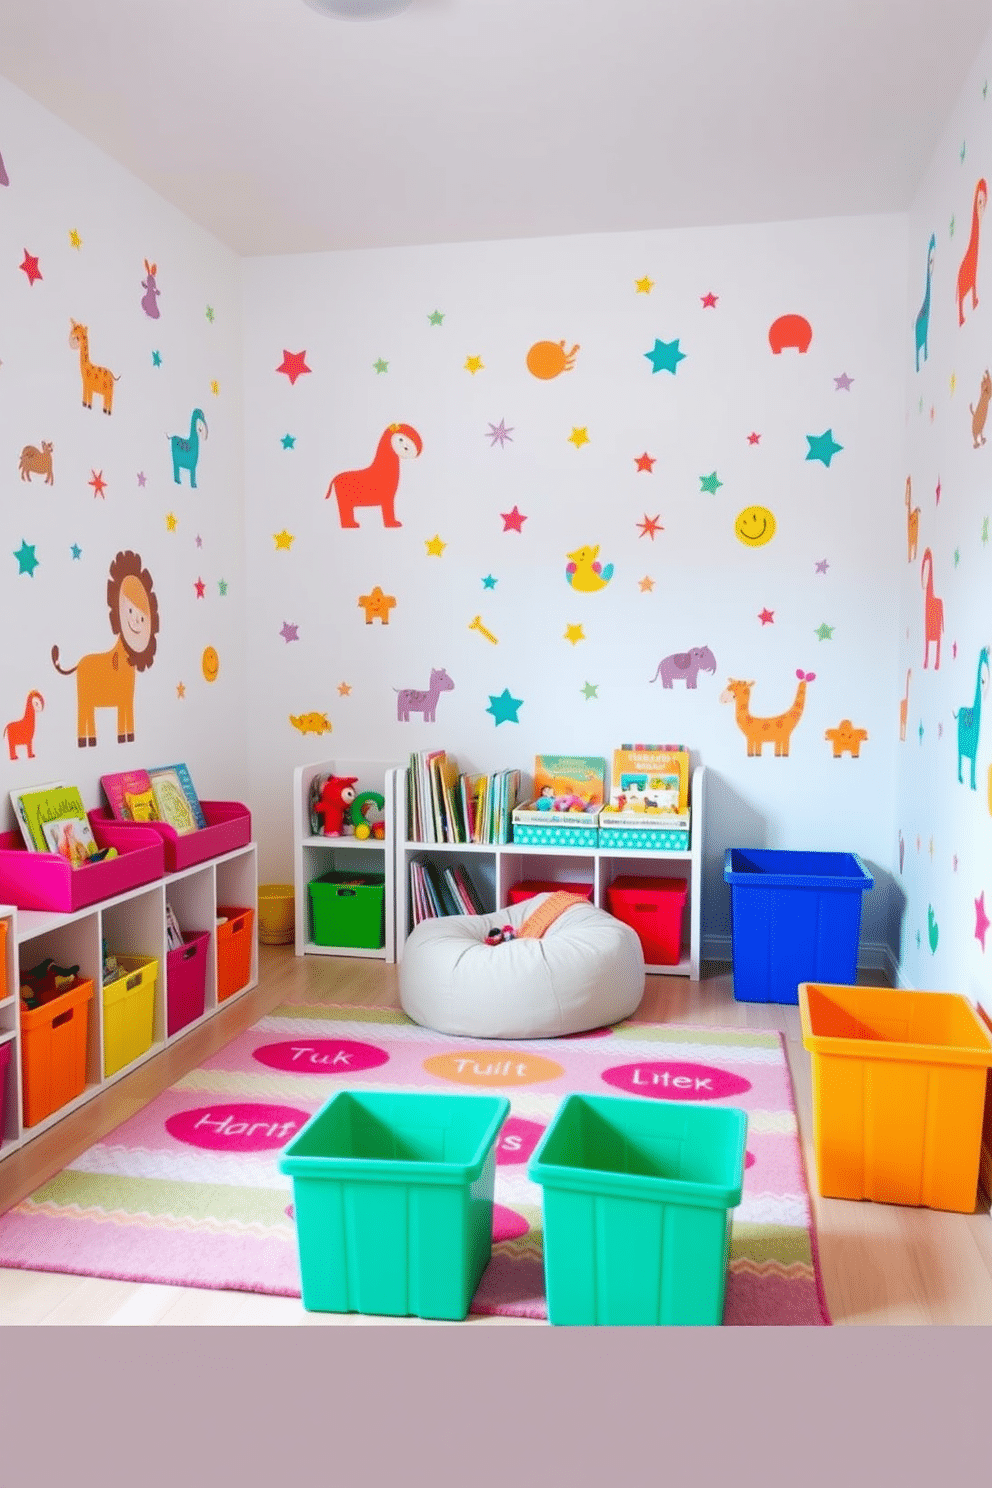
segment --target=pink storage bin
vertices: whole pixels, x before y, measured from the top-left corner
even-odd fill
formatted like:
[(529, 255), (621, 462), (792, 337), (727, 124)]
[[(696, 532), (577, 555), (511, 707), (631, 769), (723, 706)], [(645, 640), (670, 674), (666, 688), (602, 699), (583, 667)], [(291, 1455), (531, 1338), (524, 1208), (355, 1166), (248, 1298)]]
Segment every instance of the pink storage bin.
[(0, 833), (0, 902), (12, 904), (20, 909), (72, 913), (88, 905), (162, 878), (165, 868), (163, 845), (160, 837), (146, 828), (109, 821), (91, 822), (98, 848), (114, 846), (119, 855), (114, 859), (73, 869), (59, 854), (27, 851), (19, 831)]
[(13, 1041), (8, 1041), (0, 1046), (0, 1145), (4, 1142), (7, 1102), (7, 1084)]
[(251, 816), (247, 807), (237, 802), (201, 801), (200, 805), (207, 823), (206, 827), (185, 835), (180, 835), (171, 826), (159, 821), (143, 823), (115, 820), (104, 807), (88, 813), (91, 824), (111, 822), (128, 830), (154, 831), (163, 841), (165, 856), (165, 870), (169, 874), (249, 844), (251, 840)]
[(205, 1008), (205, 987), (210, 932), (184, 934), (184, 945), (167, 952), (167, 1033), (171, 1036), (203, 1015)]

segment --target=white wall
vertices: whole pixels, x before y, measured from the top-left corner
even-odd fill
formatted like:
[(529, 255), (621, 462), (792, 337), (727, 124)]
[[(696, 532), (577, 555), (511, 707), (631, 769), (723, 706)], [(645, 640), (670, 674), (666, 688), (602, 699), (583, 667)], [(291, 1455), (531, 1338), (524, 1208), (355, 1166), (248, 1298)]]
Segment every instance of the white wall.
[[(29, 690), (40, 689), (46, 706), (37, 719), (33, 760), (0, 745), (1, 825), (14, 827), (6, 792), (59, 778), (78, 783), (87, 806), (102, 805), (100, 774), (185, 759), (202, 797), (246, 798), (244, 630), (243, 435), (239, 264), (237, 258), (34, 102), (0, 80), (0, 150), (10, 183), (0, 190), (0, 458), (4, 493), (0, 509), (0, 727), (21, 716)], [(117, 551), (137, 550), (153, 579), (161, 616), (157, 653), (151, 667), (135, 679), (135, 742), (118, 745), (115, 713), (99, 712), (97, 747), (78, 749), (75, 679), (57, 675), (50, 656), (54, 644), (67, 668), (86, 652), (108, 652), (113, 644), (106, 599), (109, 567)], [(89, 326), (91, 359), (117, 374), (112, 413), (83, 408), (79, 355), (69, 347), (70, 317)], [(174, 484), (168, 434), (189, 432), (191, 411), (200, 406), (210, 434), (200, 453), (197, 490)], [(20, 451), (53, 442), (54, 484), (19, 478)], [(145, 258), (156, 264), (160, 317), (153, 320), (141, 309)], [(207, 645), (221, 658), (217, 682), (206, 682), (200, 661)], [(42, 278), (32, 284), (18, 266), (27, 251), (38, 259)], [(26, 573), (15, 556), (25, 543), (34, 548), (38, 566)], [(96, 471), (107, 484), (101, 496), (90, 482)]]
[[(685, 741), (712, 772), (706, 850), (704, 928), (711, 952), (728, 951), (729, 897), (721, 872), (725, 845), (859, 851), (879, 874), (865, 907), (864, 941), (892, 941), (894, 715), (897, 708), (906, 242), (904, 219), (883, 217), (248, 260), (245, 264), (246, 505), (249, 579), (249, 745), (264, 877), (286, 877), (291, 869), (290, 786), (294, 765), (323, 756), (405, 759), (410, 751), (440, 744), (466, 768), (530, 767), (535, 752), (606, 753), (626, 740)], [(335, 473), (369, 464), (381, 432), (393, 421), (411, 424), (423, 438), (422, 456), (402, 463), (395, 531), (373, 510), (359, 511), (360, 531), (343, 531), (327, 488)], [(753, 712), (776, 715), (793, 704), (797, 669), (816, 674), (788, 759), (747, 759), (745, 742), (720, 694), (730, 676), (754, 681)], [(650, 683), (662, 656), (704, 644), (714, 651), (718, 669), (691, 692)], [(397, 721), (395, 688), (426, 687), (432, 667), (445, 667), (455, 683), (432, 723)], [(565, 581), (566, 554), (588, 543), (616, 573), (602, 593), (578, 595)], [(580, 347), (572, 371), (538, 382), (524, 360), (532, 342), (563, 339)], [(733, 533), (736, 514), (753, 503), (772, 509), (779, 529), (769, 545), (747, 550)], [(785, 312), (802, 313), (814, 327), (810, 351), (772, 354), (766, 333)], [(869, 733), (859, 759), (835, 759), (823, 732), (846, 718)], [(387, 625), (367, 625), (358, 599), (377, 585), (397, 600)], [(656, 340), (680, 342), (678, 371), (653, 373), (645, 356)], [(843, 449), (828, 466), (808, 459), (807, 437), (830, 430)], [(486, 708), (505, 689), (522, 702), (517, 721), (497, 724)], [(292, 384), (277, 369), (285, 351), (304, 352), (310, 371)], [(333, 732), (304, 737), (289, 717), (325, 712)], [(516, 506), (528, 517), (521, 533), (505, 532), (501, 514)], [(504, 419), (513, 442), (494, 446), (486, 431)], [(664, 527), (652, 541), (637, 525), (657, 515)], [(498, 644), (468, 628), (478, 613)], [(699, 480), (715, 470), (722, 485), (711, 495)], [(635, 467), (643, 451), (657, 458), (650, 474)], [(569, 443), (572, 427), (588, 428), (588, 444)], [(585, 638), (573, 646), (564, 631), (579, 623)], [(446, 544), (440, 558), (426, 551), (435, 534)], [(298, 641), (279, 635), (285, 622), (298, 627)]]

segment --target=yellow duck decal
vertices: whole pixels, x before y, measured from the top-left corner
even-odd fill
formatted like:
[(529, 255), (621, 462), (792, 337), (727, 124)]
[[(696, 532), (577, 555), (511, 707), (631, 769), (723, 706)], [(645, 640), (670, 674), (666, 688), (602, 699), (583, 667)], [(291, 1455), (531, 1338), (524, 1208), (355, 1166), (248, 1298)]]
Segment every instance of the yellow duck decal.
[(571, 587), (582, 592), (595, 592), (605, 587), (613, 577), (614, 567), (612, 563), (603, 565), (596, 561), (599, 550), (599, 544), (594, 547), (584, 546), (567, 555), (566, 578)]

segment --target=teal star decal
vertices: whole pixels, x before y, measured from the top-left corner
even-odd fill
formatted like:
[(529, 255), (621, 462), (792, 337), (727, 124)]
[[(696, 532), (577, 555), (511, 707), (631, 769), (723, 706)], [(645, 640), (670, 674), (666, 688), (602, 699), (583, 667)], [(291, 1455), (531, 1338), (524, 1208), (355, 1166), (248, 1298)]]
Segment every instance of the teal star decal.
[(39, 565), (35, 553), (35, 546), (27, 544), (26, 540), (22, 539), (22, 543), (19, 550), (14, 551), (13, 556), (17, 559), (19, 566), (19, 574), (26, 573), (33, 578), (34, 569)]
[(482, 580), (483, 587), (488, 590), (494, 590), (498, 580), (490, 574), (484, 577)]
[(219, 593), (222, 597), (227, 595), (228, 587), (228, 583), (225, 579), (218, 580)]
[(700, 477), (701, 490), (710, 493), (715, 494), (718, 488), (722, 486), (723, 482), (718, 479), (717, 472), (713, 471), (710, 475), (704, 477)]
[(161, 353), (157, 350), (153, 350), (152, 355), (152, 362), (153, 366), (157, 367), (161, 366), (162, 362)]
[(377, 374), (381, 374), (388, 371), (388, 362), (382, 359), (379, 359), (372, 364)]
[(496, 726), (503, 722), (510, 721), (518, 723), (517, 713), (523, 701), (511, 696), (508, 689), (504, 689), (503, 693), (498, 696), (490, 695), (490, 705), (485, 711), (489, 713), (494, 717)]
[(962, 142), (960, 153), (960, 160), (963, 165), (966, 153), (966, 142)]
[(806, 461), (820, 460), (826, 467), (830, 466), (831, 460), (835, 454), (844, 448), (833, 440), (832, 429), (828, 429), (825, 433), (819, 436), (806, 435), (810, 447), (806, 457)]
[(919, 725), (918, 734), (921, 745), (924, 735), (924, 727), (921, 718)]
[(206, 308), (206, 317), (209, 322), (213, 323), (215, 318), (215, 313), (213, 307), (208, 305)]
[(983, 84), (982, 91), (983, 99), (987, 97), (988, 81), (986, 80)]
[(828, 639), (832, 639), (833, 632), (836, 627), (828, 626), (825, 622), (813, 631), (821, 641)]
[(916, 944), (918, 950), (921, 946), (921, 933), (918, 928), (916, 932)]
[(598, 684), (594, 685), (586, 682), (581, 690), (587, 701), (597, 697), (598, 695)]
[(679, 362), (685, 358), (685, 354), (680, 351), (678, 338), (671, 342), (664, 342), (656, 338), (653, 349), (643, 354), (652, 364), (653, 374), (665, 369), (674, 375)]
[(78, 544), (74, 543), (71, 547), (71, 554), (74, 561), (78, 560), (81, 556), (82, 551)]
[(443, 313), (436, 310), (428, 315), (429, 323), (433, 326), (442, 324), (444, 317)]
[(296, 437), (288, 433), (281, 437), (281, 444), (284, 449), (291, 449), (295, 447)]
[(953, 558), (955, 568), (959, 565), (960, 555), (959, 548), (955, 548)]
[(955, 219), (953, 214), (949, 225), (949, 236), (953, 237), (955, 229)]
[(989, 542), (989, 519), (987, 516), (983, 521), (981, 540), (984, 546)]

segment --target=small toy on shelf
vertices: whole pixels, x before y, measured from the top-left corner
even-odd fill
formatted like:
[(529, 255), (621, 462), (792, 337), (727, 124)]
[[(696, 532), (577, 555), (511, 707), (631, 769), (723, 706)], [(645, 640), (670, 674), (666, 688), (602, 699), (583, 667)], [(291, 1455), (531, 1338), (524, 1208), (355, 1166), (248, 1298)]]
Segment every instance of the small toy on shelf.
[[(350, 820), (353, 825), (354, 836), (359, 840), (366, 840), (372, 837), (376, 840), (383, 840), (385, 832), (384, 822), (372, 822), (368, 808), (373, 807), (381, 813), (385, 808), (385, 799), (381, 793), (374, 791), (365, 791), (355, 797), (350, 807)], [(378, 826), (382, 829), (377, 831)]]
[(356, 795), (354, 787), (357, 783), (357, 777), (339, 777), (331, 775), (325, 781), (321, 790), (320, 798), (314, 809), (316, 816), (322, 820), (324, 836), (340, 836), (344, 834), (345, 811), (355, 801)]

